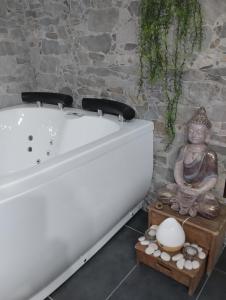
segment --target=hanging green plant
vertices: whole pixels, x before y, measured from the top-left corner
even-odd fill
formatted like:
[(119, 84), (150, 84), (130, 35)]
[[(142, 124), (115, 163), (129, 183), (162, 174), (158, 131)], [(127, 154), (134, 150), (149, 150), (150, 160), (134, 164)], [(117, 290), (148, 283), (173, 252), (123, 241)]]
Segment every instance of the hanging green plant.
[(144, 78), (147, 76), (151, 84), (158, 82), (162, 85), (167, 104), (166, 115), (166, 129), (169, 139), (169, 145), (175, 137), (175, 126), (178, 101), (182, 93), (182, 77), (184, 70), (186, 61), (196, 49), (201, 49), (203, 33), (202, 28), (202, 17), (201, 8), (198, 0), (141, 0), (140, 7), (140, 32), (139, 36), (140, 52), (140, 67), (141, 71), (140, 80), (140, 90), (142, 89)]

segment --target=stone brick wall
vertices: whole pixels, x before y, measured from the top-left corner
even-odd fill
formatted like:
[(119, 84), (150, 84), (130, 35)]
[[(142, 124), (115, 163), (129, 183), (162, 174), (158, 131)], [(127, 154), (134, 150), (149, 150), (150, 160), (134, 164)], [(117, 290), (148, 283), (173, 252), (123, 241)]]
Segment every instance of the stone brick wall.
[(154, 174), (150, 197), (155, 189), (169, 181), (173, 181), (173, 167), (178, 148), (186, 140), (185, 129), (185, 124), (198, 106), (202, 105), (206, 107), (209, 117), (213, 122), (213, 132), (210, 142), (211, 146), (218, 153), (220, 178), (216, 191), (222, 196), (224, 183), (226, 176), (226, 39), (226, 0), (200, 0), (202, 5), (205, 18), (205, 38), (201, 53), (196, 53), (188, 64), (183, 80), (183, 96), (178, 106), (177, 137), (169, 150), (165, 151), (166, 142), (164, 128), (164, 120), (165, 106), (160, 87), (146, 85), (143, 96), (137, 97), (137, 89), (139, 77), (139, 60), (137, 51), (138, 11), (139, 0), (40, 0), (1, 0), (0, 13), (0, 107), (20, 103), (20, 91), (53, 91), (67, 93), (73, 95), (76, 107), (80, 105), (83, 96), (93, 96), (104, 97), (124, 102), (134, 107), (139, 117), (154, 121), (155, 125), (154, 156)]
[(211, 136), (209, 141), (211, 148), (217, 152), (219, 161), (219, 178), (216, 191), (220, 199), (225, 202), (226, 199), (222, 198), (226, 176), (226, 82), (226, 2), (221, 0), (214, 1), (208, 0), (201, 0), (205, 23), (204, 29), (205, 33), (205, 37), (201, 53), (196, 53), (187, 66), (187, 70), (184, 75), (183, 82), (183, 95), (181, 98), (178, 109), (177, 128), (177, 136), (173, 144), (167, 152), (164, 151), (164, 144), (165, 139), (163, 119), (164, 115), (164, 104), (160, 102), (158, 104), (159, 114), (155, 121), (156, 129), (155, 165), (154, 188), (160, 186), (166, 182), (173, 180), (173, 169), (175, 159), (179, 145), (183, 143), (186, 138), (186, 124), (196, 109), (200, 106), (205, 106), (209, 117), (212, 122), (213, 127)]
[(26, 23), (26, 19), (23, 1), (13, 1), (1, 0), (0, 7), (0, 107), (14, 105), (21, 102), (20, 95), (21, 90), (26, 91), (34, 89), (35, 85), (33, 69), (31, 65), (29, 53), (29, 46), (26, 38), (28, 30)]

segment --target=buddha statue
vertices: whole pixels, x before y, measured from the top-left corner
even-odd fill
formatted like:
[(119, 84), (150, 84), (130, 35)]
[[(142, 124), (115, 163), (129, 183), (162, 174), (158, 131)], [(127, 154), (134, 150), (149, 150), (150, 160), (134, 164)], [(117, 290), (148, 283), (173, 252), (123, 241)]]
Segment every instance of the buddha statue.
[(219, 213), (220, 206), (218, 202), (211, 190), (216, 185), (218, 177), (217, 156), (214, 151), (210, 150), (206, 142), (211, 126), (211, 124), (207, 117), (205, 108), (201, 107), (187, 124), (188, 134), (188, 143), (181, 147), (176, 160), (174, 172), (175, 181), (176, 183), (169, 184), (164, 188), (159, 191), (158, 198), (164, 203), (168, 203), (173, 210), (177, 211), (182, 215), (189, 215), (193, 217), (198, 213), (204, 217), (209, 218), (215, 218)]

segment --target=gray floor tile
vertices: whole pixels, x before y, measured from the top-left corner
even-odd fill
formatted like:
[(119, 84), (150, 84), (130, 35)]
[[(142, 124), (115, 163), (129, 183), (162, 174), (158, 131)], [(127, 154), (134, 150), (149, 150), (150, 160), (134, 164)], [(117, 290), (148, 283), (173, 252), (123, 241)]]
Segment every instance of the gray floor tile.
[(130, 227), (143, 233), (145, 232), (145, 231), (148, 227), (148, 213), (144, 211), (141, 209), (126, 225)]
[(121, 231), (114, 236), (112, 240), (105, 245), (102, 249), (73, 276), (63, 285), (50, 296), (55, 300), (104, 300), (118, 284), (136, 263), (134, 246), (139, 236), (139, 233), (125, 227)]
[(222, 300), (226, 299), (226, 274), (220, 271), (216, 270), (214, 270), (211, 275), (209, 279), (198, 300)]
[(216, 268), (225, 272), (226, 272), (226, 248), (224, 248), (224, 250), (218, 261), (216, 265)]
[(197, 298), (198, 290), (192, 297), (188, 295), (188, 289), (184, 286), (171, 279), (164, 275), (150, 268), (140, 264), (134, 271), (123, 283), (119, 288), (112, 296), (109, 300), (193, 300)]

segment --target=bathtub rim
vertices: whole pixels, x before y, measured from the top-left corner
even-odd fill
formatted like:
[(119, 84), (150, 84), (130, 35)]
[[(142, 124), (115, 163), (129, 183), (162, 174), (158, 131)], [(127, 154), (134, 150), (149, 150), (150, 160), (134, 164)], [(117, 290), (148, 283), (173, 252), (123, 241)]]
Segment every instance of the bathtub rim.
[[(122, 123), (120, 130), (110, 134), (96, 141), (90, 143), (81, 147), (51, 158), (51, 159), (45, 161), (39, 165), (21, 170), (10, 174), (4, 175), (0, 177), (0, 203), (4, 203), (12, 200), (16, 197), (46, 184), (47, 181), (52, 181), (54, 178), (62, 176), (67, 173), (72, 171), (74, 168), (78, 168), (103, 155), (119, 147), (138, 139), (142, 139), (144, 135), (149, 135), (153, 137), (153, 123), (145, 120), (134, 119), (131, 121)], [(114, 116), (104, 116), (114, 121), (118, 119)], [(150, 153), (154, 151), (150, 148)], [(84, 113), (84, 111), (80, 110), (78, 111)], [(97, 115), (92, 113), (91, 113), (91, 115)], [(153, 149), (153, 141), (152, 143), (152, 147)]]
[[(68, 108), (64, 110), (65, 114), (72, 111), (85, 116), (91, 116), (99, 118), (104, 118), (113, 122), (120, 126), (119, 130), (116, 131), (95, 141), (91, 142), (76, 149), (73, 149), (55, 156), (43, 162), (39, 165), (34, 166), (14, 172), (10, 172), (4, 175), (0, 175), (0, 188), (6, 188), (12, 184), (21, 182), (35, 175), (41, 174), (48, 169), (57, 168), (65, 163), (69, 163), (75, 159), (79, 160), (83, 155), (87, 155), (95, 150), (100, 151), (103, 146), (108, 148), (108, 150), (114, 148), (120, 144), (120, 140), (124, 138), (124, 143), (128, 142), (134, 138), (141, 136), (151, 131), (153, 133), (154, 126), (153, 122), (144, 120), (136, 119), (126, 122), (119, 122), (115, 116), (110, 115), (106, 115), (103, 117), (97, 117), (97, 114), (84, 111), (79, 109)], [(26, 105), (22, 104), (8, 108), (12, 110), (16, 108), (30, 108), (31, 105)], [(48, 109), (52, 109), (53, 105), (47, 105), (50, 106)], [(79, 116), (75, 116), (75, 119), (81, 117)], [(102, 155), (105, 151), (102, 151)], [(38, 109), (40, 108), (34, 106)]]

